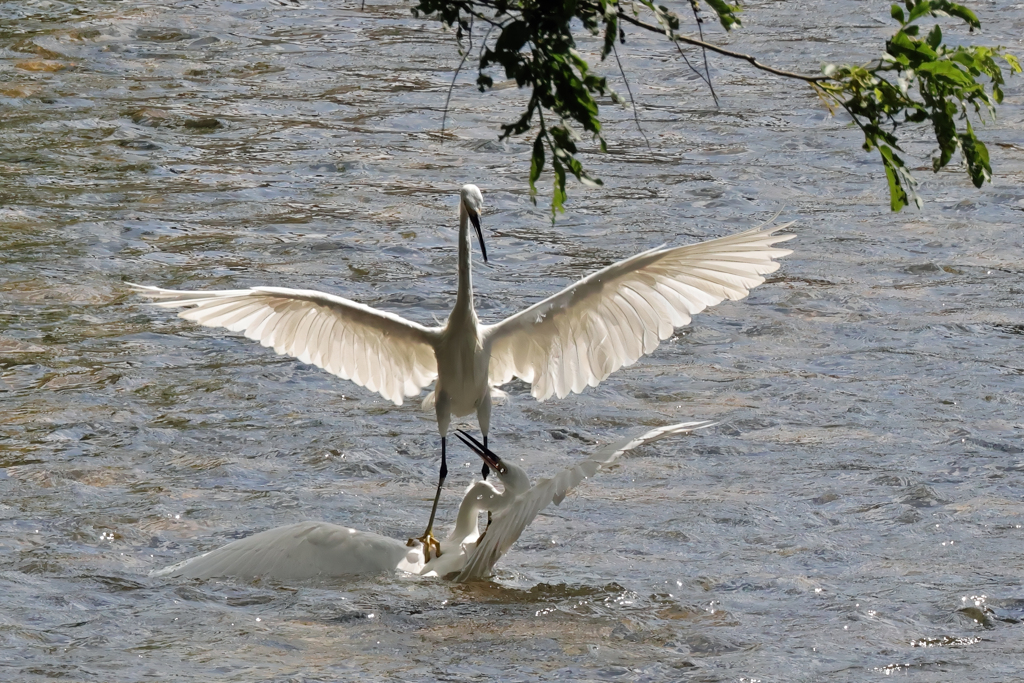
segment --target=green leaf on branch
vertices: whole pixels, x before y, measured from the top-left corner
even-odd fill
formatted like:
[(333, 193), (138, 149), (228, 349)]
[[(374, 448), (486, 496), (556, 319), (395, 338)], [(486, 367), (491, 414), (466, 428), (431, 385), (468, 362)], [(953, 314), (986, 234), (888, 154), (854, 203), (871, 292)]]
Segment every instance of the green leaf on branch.
[(564, 203), (567, 198), (565, 187), (566, 176), (565, 175), (565, 169), (557, 155), (552, 160), (553, 174), (554, 178), (552, 200), (552, 220), (554, 220), (555, 214), (564, 212)]
[(897, 212), (912, 201), (919, 209), (923, 203), (916, 191), (916, 182), (907, 169), (901, 157), (897, 155), (893, 149), (885, 144), (881, 144), (879, 150), (888, 181), (890, 197), (890, 207), (892, 211)]
[(907, 204), (908, 200), (906, 189), (901, 185), (897, 170), (896, 162), (902, 165), (902, 161), (897, 158), (888, 146), (884, 145), (879, 148), (888, 182), (889, 187), (891, 210), (898, 212)]
[(918, 64), (917, 69), (918, 74), (930, 74), (932, 78), (940, 79), (944, 79), (954, 86), (958, 86), (962, 88), (970, 88), (978, 85), (972, 76), (963, 72), (955, 66), (953, 62), (947, 61), (935, 60)]
[(966, 132), (959, 135), (959, 143), (973, 183), (977, 187), (981, 187), (985, 181), (991, 181), (991, 169), (987, 147), (981, 141), (977, 139), (969, 122), (968, 123)]
[(912, 23), (921, 17), (932, 13), (932, 3), (927, 0), (916, 2), (912, 1), (906, 3), (910, 13), (906, 23)]
[(735, 26), (741, 25), (741, 21), (737, 15), (741, 8), (737, 5), (732, 5), (727, 3), (722, 0), (707, 0), (708, 5), (713, 9), (718, 16), (721, 24), (726, 31), (730, 30)]
[(536, 181), (540, 178), (544, 165), (545, 157), (543, 132), (536, 137), (533, 147), (529, 180), (530, 196), (532, 201), (536, 203), (536, 196), (537, 192), (536, 185)]
[(950, 16), (961, 19), (964, 23), (968, 24), (970, 30), (981, 27), (981, 23), (977, 16), (969, 9), (962, 5), (944, 0), (932, 0), (930, 4), (935, 14), (944, 13)]

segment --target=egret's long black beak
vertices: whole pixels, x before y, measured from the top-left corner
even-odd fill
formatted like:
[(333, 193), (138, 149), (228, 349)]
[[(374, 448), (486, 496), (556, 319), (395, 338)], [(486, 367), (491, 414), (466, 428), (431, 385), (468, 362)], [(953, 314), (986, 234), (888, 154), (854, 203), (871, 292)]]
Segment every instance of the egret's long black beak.
[(456, 436), (465, 444), (469, 447), (495, 472), (499, 474), (503, 474), (507, 468), (503, 464), (500, 457), (472, 436), (462, 430), (456, 430)]
[(470, 220), (475, 229), (478, 238), (483, 259), (485, 263), (488, 261), (487, 254), (480, 223), (479, 214), (470, 212), (469, 215)]

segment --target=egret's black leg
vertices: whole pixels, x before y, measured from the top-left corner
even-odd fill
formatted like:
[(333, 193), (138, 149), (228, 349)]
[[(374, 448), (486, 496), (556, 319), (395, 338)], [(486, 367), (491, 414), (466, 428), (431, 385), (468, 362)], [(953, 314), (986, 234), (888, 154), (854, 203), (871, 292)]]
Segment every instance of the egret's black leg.
[[(481, 471), (482, 477), (485, 481), (489, 473), (489, 469), (488, 464), (484, 463)], [(483, 445), (486, 450), (488, 438), (485, 434), (483, 437)]]
[(442, 447), (441, 462), (438, 485), (427, 526), (426, 530), (422, 536), (416, 539), (410, 539), (408, 545), (413, 546), (415, 541), (419, 541), (423, 544), (424, 548), (425, 561), (429, 562), (431, 558), (431, 548), (433, 547), (436, 552), (436, 557), (441, 557), (440, 544), (434, 537), (432, 533), (432, 529), (435, 518), (440, 495), (447, 475), (446, 452), (446, 437), (442, 437), (441, 442)]
[[(487, 525), (485, 528), (484, 535), (491, 524), (492, 518), (492, 512), (488, 509), (487, 520)], [(482, 472), (484, 481), (486, 480), (489, 469), (486, 463), (484, 463)], [(488, 438), (485, 434), (483, 437), (483, 444), (485, 449), (488, 448), (487, 444)], [(479, 538), (482, 539), (483, 535)]]
[(447, 476), (446, 453), (446, 437), (442, 437), (441, 444), (442, 442), (442, 453), (441, 464), (439, 472), (439, 488), (443, 483)]

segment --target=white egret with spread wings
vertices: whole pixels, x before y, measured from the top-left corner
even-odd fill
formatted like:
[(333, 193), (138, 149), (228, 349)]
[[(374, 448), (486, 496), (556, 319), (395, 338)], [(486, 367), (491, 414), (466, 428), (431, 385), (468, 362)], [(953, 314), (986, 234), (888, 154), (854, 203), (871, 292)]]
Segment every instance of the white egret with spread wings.
[(206, 326), (226, 328), (370, 389), (398, 405), (436, 380), (434, 389), (423, 401), (424, 408), (434, 407), (442, 446), (439, 481), (426, 531), (420, 539), (428, 555), (438, 544), (432, 533), (439, 495), (447, 474), (446, 438), (452, 416), (460, 417), (476, 412), (486, 446), (490, 420), (492, 389), (516, 377), (532, 385), (531, 394), (541, 401), (596, 385), (616, 370), (651, 352), (678, 327), (688, 324), (692, 315), (726, 300), (740, 300), (780, 266), (775, 260), (792, 252), (771, 245), (794, 237), (778, 232), (789, 225), (754, 229), (701, 243), (671, 248), (658, 247), (610, 265), (495, 325), (481, 325), (474, 309), (471, 275), (469, 223), (473, 223), (486, 262), (480, 219), (483, 196), (474, 184), (461, 189), (458, 252), (458, 286), (455, 305), (444, 326), (428, 327), (338, 296), (316, 291), (269, 287), (219, 291), (184, 291), (132, 285), (165, 308), (186, 307), (178, 316)]

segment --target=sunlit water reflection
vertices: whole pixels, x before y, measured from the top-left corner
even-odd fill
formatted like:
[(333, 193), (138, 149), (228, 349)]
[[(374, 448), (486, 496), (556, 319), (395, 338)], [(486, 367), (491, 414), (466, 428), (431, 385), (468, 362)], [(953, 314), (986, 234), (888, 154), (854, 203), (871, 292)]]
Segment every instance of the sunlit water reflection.
[[(553, 227), (525, 193), (529, 145), (494, 141), (523, 98), (511, 87), (481, 97), (465, 74), (454, 92), (443, 146), (439, 118), (458, 54), (450, 34), (397, 6), (310, 2), (297, 9), (268, 2), (20, 2), (0, 3), (0, 199), (0, 678), (7, 680), (344, 680), (367, 676), (392, 680), (871, 680), (897, 674), (920, 680), (1011, 680), (1021, 674), (1024, 457), (1021, 428), (1024, 117), (1019, 79), (1011, 81), (998, 121), (986, 128), (996, 182), (977, 192), (959, 169), (934, 176), (921, 168), (924, 211), (890, 215), (880, 165), (810, 92), (713, 57), (719, 110), (664, 43), (636, 36), (622, 56), (652, 149), (646, 147), (628, 111), (605, 106), (610, 152), (587, 159), (606, 187), (573, 190), (569, 213)], [(501, 564), (494, 583), (466, 586), (383, 576), (327, 587), (151, 581), (148, 571), (258, 530), (304, 519), (325, 519), (403, 538), (421, 529), (437, 468), (434, 419), (410, 404), (398, 409), (361, 389), (232, 335), (194, 327), (131, 297), (122, 282), (218, 288), (265, 284), (319, 287), (428, 323), (449, 311), (454, 289), (456, 188), (466, 181), (483, 186), (492, 265), (477, 268), (478, 307), (486, 321), (507, 315), (602, 265), (655, 245), (707, 238), (750, 226), (775, 214), (800, 225), (783, 269), (743, 302), (718, 306), (644, 360), (580, 396), (538, 404), (519, 383), (492, 421), (494, 444), (539, 476), (640, 425), (715, 418), (720, 427), (635, 454), (538, 520)], [(887, 3), (802, 3), (798, 19), (774, 3), (750, 2), (732, 44), (782, 66), (814, 70), (822, 61), (865, 61), (890, 29)], [(978, 38), (1023, 52), (1024, 11), (1010, 2), (977, 7), (986, 27)], [(459, 449), (442, 515), (449, 520), (477, 465)], [(923, 134), (908, 146), (924, 167), (931, 150)]]

